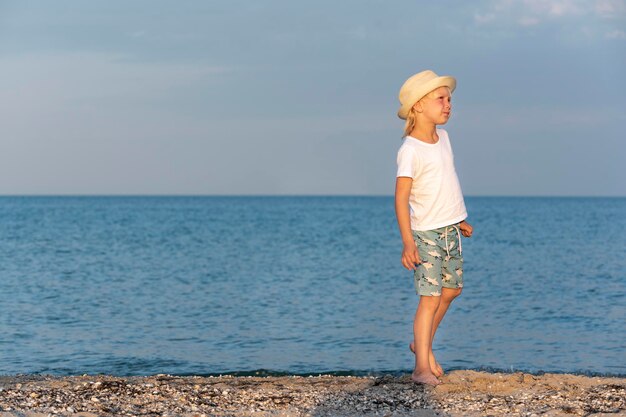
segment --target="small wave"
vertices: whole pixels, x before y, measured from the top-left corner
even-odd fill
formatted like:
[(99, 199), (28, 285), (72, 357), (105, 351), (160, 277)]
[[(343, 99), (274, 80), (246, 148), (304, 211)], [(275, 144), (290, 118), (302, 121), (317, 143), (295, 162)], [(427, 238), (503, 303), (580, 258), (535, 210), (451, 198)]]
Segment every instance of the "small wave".
[[(247, 377), (270, 377), (293, 376), (309, 377), (310, 376), (342, 376), (365, 377), (377, 377), (388, 376), (399, 377), (410, 374), (413, 371), (409, 369), (401, 370), (335, 370), (308, 372), (292, 372), (276, 370), (262, 369), (255, 369), (257, 370), (232, 371), (202, 374), (197, 376), (215, 377), (220, 376)], [(586, 376), (591, 377), (617, 377), (622, 378), (626, 377), (626, 372), (595, 372), (587, 370), (557, 371), (559, 370), (539, 370), (511, 368), (507, 369), (482, 366), (473, 368), (463, 367), (456, 367), (448, 368), (447, 372), (458, 370), (470, 370), (479, 372), (512, 374), (515, 373), (524, 373), (538, 376), (546, 374), (569, 374)], [(191, 376), (190, 374), (186, 374), (181, 376)]]
[[(409, 369), (401, 370), (335, 370), (304, 372), (291, 372), (282, 370), (260, 369), (203, 373), (184, 372), (180, 373), (174, 372), (116, 372), (106, 371), (100, 372), (90, 369), (87, 373), (67, 368), (57, 367), (59, 368), (44, 368), (36, 372), (28, 373), (2, 374), (3, 377), (21, 376), (25, 377), (32, 376), (55, 376), (60, 377), (90, 374), (109, 375), (118, 377), (147, 376), (165, 374), (178, 377), (198, 376), (203, 377), (219, 377), (223, 376), (242, 377), (286, 377), (290, 376), (303, 377), (329, 376), (342, 377), (369, 377), (378, 378), (386, 376), (399, 377), (409, 374), (413, 371)], [(482, 366), (480, 367), (453, 367), (446, 369), (447, 372), (468, 370), (489, 373), (499, 373), (506, 374), (523, 373), (538, 376), (546, 374), (568, 374), (592, 377), (607, 377), (626, 378), (626, 372), (596, 372), (585, 370), (562, 371), (558, 370), (539, 370), (515, 368), (504, 369), (500, 368)]]
[(292, 372), (276, 370), (260, 369), (255, 370), (245, 371), (235, 371), (205, 374), (200, 376), (223, 376), (246, 377), (269, 377), (292, 376), (299, 376), (303, 377), (316, 376), (336, 376), (377, 377), (385, 375), (401, 376), (402, 375), (411, 372), (402, 370), (382, 371), (360, 370), (335, 370), (308, 372)]

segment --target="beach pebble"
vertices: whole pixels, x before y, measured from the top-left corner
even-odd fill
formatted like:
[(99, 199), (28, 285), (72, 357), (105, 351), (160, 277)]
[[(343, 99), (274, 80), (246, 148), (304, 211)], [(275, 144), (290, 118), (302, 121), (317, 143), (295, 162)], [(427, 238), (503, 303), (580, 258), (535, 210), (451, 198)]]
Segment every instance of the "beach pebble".
[(492, 374), (473, 371), (453, 371), (441, 377), (444, 383), (434, 388), (412, 383), (408, 377), (338, 377), (334, 376), (238, 377), (184, 377), (162, 376), (121, 378), (108, 376), (88, 377), (35, 377), (25, 382), (13, 383), (5, 381), (4, 390), (0, 396), (0, 410), (48, 415), (95, 416), (173, 416), (196, 417), (205, 415), (269, 417), (312, 416), (353, 416), (434, 417), (443, 413), (447, 416), (562, 416), (599, 416), (605, 413), (626, 413), (626, 378), (591, 378), (573, 375)]

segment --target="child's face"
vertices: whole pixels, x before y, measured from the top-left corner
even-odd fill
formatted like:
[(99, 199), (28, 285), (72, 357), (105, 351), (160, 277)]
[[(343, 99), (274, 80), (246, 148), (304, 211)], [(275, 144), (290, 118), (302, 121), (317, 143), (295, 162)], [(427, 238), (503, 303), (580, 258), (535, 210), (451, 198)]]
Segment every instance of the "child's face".
[(448, 87), (440, 87), (430, 93), (420, 101), (422, 109), (422, 115), (437, 125), (441, 125), (447, 122), (451, 114), (451, 95)]

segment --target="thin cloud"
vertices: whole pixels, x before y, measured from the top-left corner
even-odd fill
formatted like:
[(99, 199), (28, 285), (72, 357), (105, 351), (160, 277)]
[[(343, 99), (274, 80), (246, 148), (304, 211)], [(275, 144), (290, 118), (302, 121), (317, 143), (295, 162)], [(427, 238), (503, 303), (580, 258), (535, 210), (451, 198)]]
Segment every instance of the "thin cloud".
[(585, 11), (585, 1), (573, 0), (554, 0), (550, 1), (540, 0), (522, 0), (523, 7), (532, 13), (539, 15), (546, 15), (558, 17), (562, 16), (583, 14)]
[(480, 24), (485, 24), (491, 22), (495, 20), (496, 16), (494, 13), (489, 13), (483, 14), (479, 13), (475, 13), (474, 15), (474, 19), (475, 23)]
[(135, 31), (129, 34), (131, 37), (136, 38), (141, 38), (145, 36), (146, 34), (146, 32), (141, 30), (139, 31)]
[(605, 35), (606, 38), (609, 39), (626, 40), (626, 32), (625, 32), (621, 30), (612, 30), (614, 31), (607, 32)]
[(534, 26), (539, 24), (540, 22), (540, 20), (538, 18), (534, 17), (523, 17), (519, 19), (518, 22), (521, 26)]
[(493, 0), (485, 10), (475, 11), (474, 16), (474, 22), (479, 25), (488, 24), (508, 24), (512, 22), (523, 27), (535, 26), (547, 20), (592, 18), (601, 19), (620, 19), (626, 17), (626, 0), (597, 0), (593, 1), (579, 0)]
[[(466, 109), (464, 116), (464, 126), (475, 129), (479, 129), (486, 124), (498, 129), (513, 129), (519, 132), (535, 132), (539, 125), (529, 124), (529, 120), (543, 120), (539, 129), (557, 130), (570, 129), (591, 129), (597, 126), (618, 124), (626, 122), (626, 115), (620, 110), (608, 106), (594, 109), (569, 107), (553, 108), (549, 106), (529, 105), (524, 108), (518, 108), (514, 110), (498, 110), (490, 106), (478, 106), (472, 109)], [(497, 120), (492, 119), (494, 112), (500, 115)]]
[(626, 0), (597, 0), (595, 3), (595, 12), (601, 17), (610, 19), (622, 17), (626, 14)]

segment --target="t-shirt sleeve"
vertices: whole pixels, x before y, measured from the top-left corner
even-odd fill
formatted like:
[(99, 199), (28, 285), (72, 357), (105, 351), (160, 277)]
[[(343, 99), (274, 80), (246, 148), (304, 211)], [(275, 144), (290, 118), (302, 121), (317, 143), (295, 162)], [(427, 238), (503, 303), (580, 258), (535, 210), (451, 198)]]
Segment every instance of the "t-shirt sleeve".
[(402, 146), (398, 152), (397, 159), (397, 177), (405, 177), (416, 178), (418, 173), (419, 165), (419, 160), (414, 150), (407, 146)]

